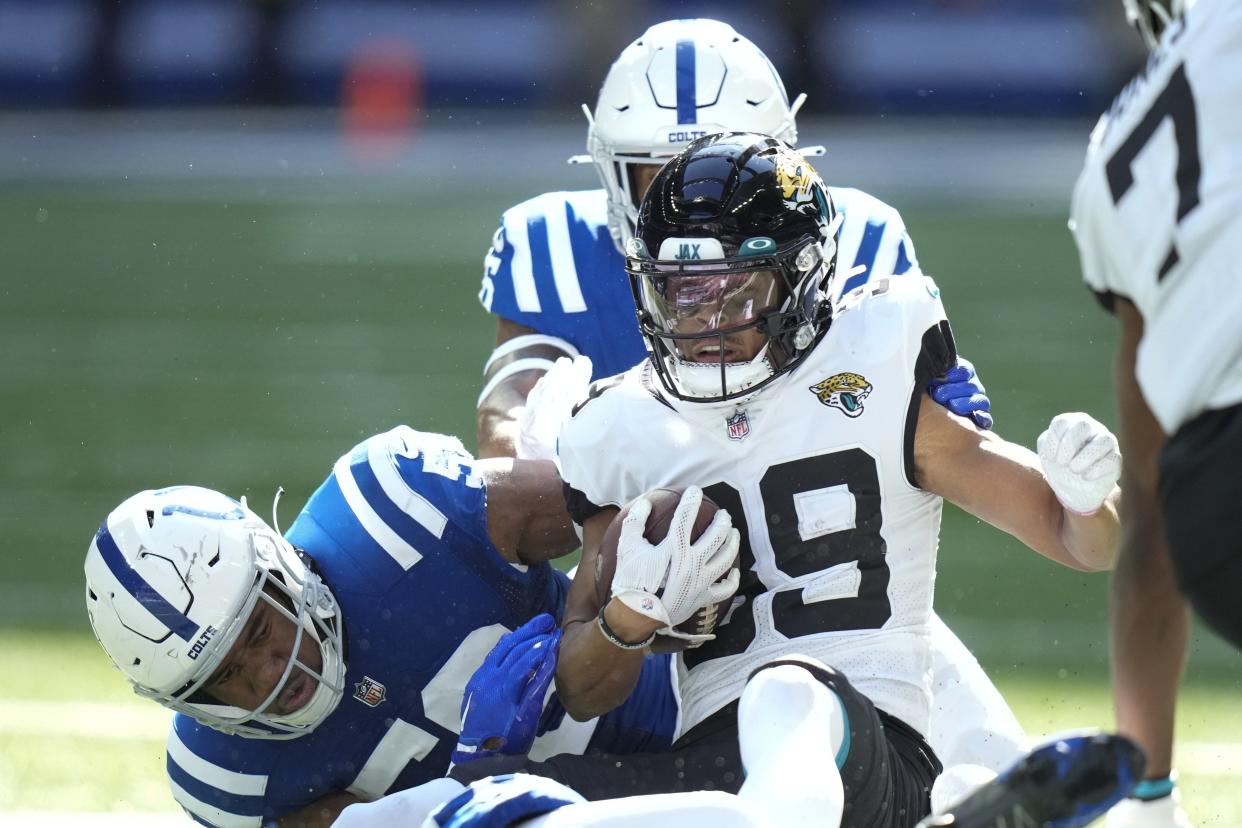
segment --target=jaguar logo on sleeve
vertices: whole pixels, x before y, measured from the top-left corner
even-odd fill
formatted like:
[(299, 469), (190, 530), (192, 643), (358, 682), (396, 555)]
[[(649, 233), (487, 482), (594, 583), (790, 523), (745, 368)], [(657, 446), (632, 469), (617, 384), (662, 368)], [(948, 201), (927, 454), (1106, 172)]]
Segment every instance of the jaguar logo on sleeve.
[(831, 376), (809, 388), (823, 405), (842, 411), (847, 417), (855, 418), (861, 415), (864, 407), (862, 402), (872, 393), (873, 387), (862, 375), (849, 372), (842, 372)]

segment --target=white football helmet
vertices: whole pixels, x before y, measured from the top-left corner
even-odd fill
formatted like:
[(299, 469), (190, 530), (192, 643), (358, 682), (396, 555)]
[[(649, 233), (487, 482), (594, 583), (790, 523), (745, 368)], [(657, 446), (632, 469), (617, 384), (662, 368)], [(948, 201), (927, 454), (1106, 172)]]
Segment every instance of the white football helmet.
[[(791, 105), (778, 73), (760, 49), (725, 23), (708, 19), (671, 20), (651, 27), (618, 56), (602, 85), (594, 115), (583, 105), (589, 124), (587, 147), (590, 155), (571, 158), (571, 163), (594, 162), (608, 196), (608, 228), (620, 252), (633, 233), (640, 196), (634, 175), (636, 165), (661, 165), (693, 140), (709, 134), (732, 131), (747, 131), (770, 135), (795, 146), (797, 139), (795, 117), (806, 96), (801, 94)], [(823, 153), (819, 147), (802, 151), (806, 154)]]
[(1138, 30), (1149, 50), (1155, 49), (1164, 30), (1172, 21), (1181, 15), (1193, 4), (1195, 0), (1122, 0), (1128, 22)]
[[(87, 613), (98, 641), (138, 694), (225, 732), (254, 738), (289, 739), (310, 732), (334, 710), (343, 695), (345, 667), (342, 651), (342, 624), (334, 596), (293, 547), (248, 508), (218, 492), (198, 487), (181, 486), (138, 493), (117, 506), (100, 527), (88, 551), (85, 563)], [(261, 599), (298, 626), (289, 661), (274, 690), (254, 711), (224, 705), (202, 690), (238, 637)], [(309, 702), (291, 714), (280, 716), (265, 713), (280, 695), (296, 666), (319, 682)], [(296, 658), (303, 635), (312, 636), (322, 656), (322, 670), (316, 671)]]

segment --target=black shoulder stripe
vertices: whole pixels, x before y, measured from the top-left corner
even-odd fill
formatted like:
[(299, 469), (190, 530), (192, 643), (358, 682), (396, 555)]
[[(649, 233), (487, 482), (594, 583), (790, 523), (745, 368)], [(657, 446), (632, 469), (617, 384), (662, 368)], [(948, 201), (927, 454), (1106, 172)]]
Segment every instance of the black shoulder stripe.
[(957, 357), (955, 342), (948, 320), (942, 320), (937, 324), (929, 327), (922, 337), (920, 353), (916, 361), (914, 372), (914, 381), (905, 421), (903, 452), (906, 479), (914, 487), (921, 488), (915, 476), (914, 449), (919, 407), (928, 385), (932, 379), (945, 373), (955, 364)]
[(915, 364), (915, 375), (916, 383), (922, 390), (935, 377), (944, 374), (955, 364), (957, 357), (956, 346), (949, 322), (945, 319), (927, 329), (922, 338), (920, 352)]
[(603, 507), (593, 503), (580, 491), (574, 488), (567, 481), (563, 486), (563, 492), (567, 510), (571, 518), (577, 525), (582, 526), (592, 517), (602, 511)]
[(1091, 289), (1092, 294), (1103, 309), (1110, 314), (1116, 315), (1116, 300), (1121, 299), (1133, 303), (1131, 299), (1126, 295), (1109, 290), (1099, 291)]
[(655, 371), (649, 358), (644, 365), (641, 378), (644, 387), (655, 400), (671, 410), (676, 410), (671, 403), (664, 395), (653, 379)]
[(623, 380), (624, 374), (618, 374), (613, 376), (603, 379), (591, 384), (588, 390), (587, 396), (576, 404), (571, 411), (571, 419), (577, 415), (590, 401), (602, 395), (607, 390), (620, 384)]

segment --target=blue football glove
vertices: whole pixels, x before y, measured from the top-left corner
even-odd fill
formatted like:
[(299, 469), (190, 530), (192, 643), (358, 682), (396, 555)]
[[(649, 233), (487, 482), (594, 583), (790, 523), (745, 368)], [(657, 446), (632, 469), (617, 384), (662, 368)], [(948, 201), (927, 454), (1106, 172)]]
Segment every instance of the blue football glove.
[(959, 356), (954, 366), (944, 375), (934, 378), (928, 385), (928, 390), (934, 401), (947, 408), (956, 415), (969, 418), (981, 429), (988, 430), (992, 427), (993, 419), (990, 413), (990, 399), (986, 396), (985, 389), (977, 376), (973, 364)]
[(546, 693), (554, 675), (561, 632), (551, 614), (541, 614), (500, 639), (467, 683), (461, 710), (461, 726), (458, 744), (452, 755), (452, 763), (457, 764), (496, 755), (521, 755), (527, 753), (534, 740)]

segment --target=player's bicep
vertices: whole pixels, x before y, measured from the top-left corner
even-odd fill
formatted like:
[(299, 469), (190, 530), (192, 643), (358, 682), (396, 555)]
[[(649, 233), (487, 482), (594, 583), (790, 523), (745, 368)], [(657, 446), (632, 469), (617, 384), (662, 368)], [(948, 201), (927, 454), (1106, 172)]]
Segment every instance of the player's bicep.
[(577, 548), (578, 539), (565, 507), (560, 477), (552, 461), (491, 458), (476, 462), (475, 469), (482, 476), (487, 493), (487, 525), (489, 537), (502, 556), (511, 563), (534, 564), (564, 556)]
[(615, 507), (606, 507), (588, 519), (583, 526), (583, 553), (567, 598), (563, 625), (567, 627), (572, 624), (591, 621), (595, 619), (603, 605), (596, 589), (598, 551), (605, 531), (619, 510)]
[(1037, 456), (1027, 448), (1007, 441), (992, 433), (975, 429), (968, 420), (956, 416), (924, 394), (920, 402), (914, 452), (916, 478), (921, 488), (938, 495), (997, 528), (1015, 537), (1043, 555), (1059, 550), (1062, 509), (1043, 475)]

